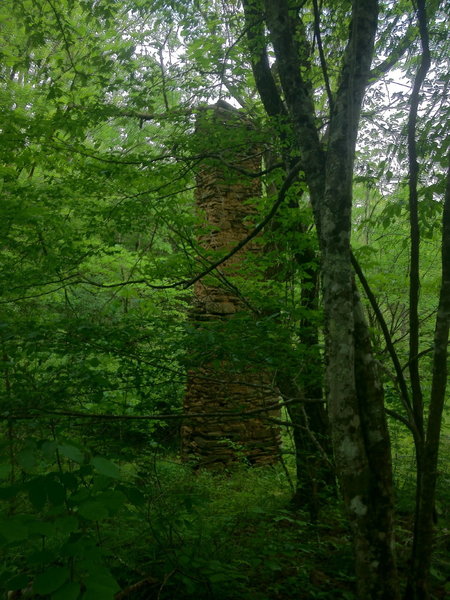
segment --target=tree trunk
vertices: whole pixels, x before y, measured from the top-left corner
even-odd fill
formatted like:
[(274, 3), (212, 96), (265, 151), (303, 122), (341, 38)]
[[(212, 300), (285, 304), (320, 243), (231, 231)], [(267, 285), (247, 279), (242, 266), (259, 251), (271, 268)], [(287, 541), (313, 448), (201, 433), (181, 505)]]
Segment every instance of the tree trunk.
[[(355, 288), (354, 303), (355, 337), (355, 376), (360, 418), (369, 478), (366, 487), (367, 498), (362, 503), (367, 505), (367, 514), (361, 516), (361, 523), (355, 536), (356, 540), (363, 538), (363, 549), (361, 558), (356, 560), (357, 576), (361, 597), (386, 598), (398, 598), (398, 581), (394, 552), (394, 495), (390, 441), (384, 407), (384, 396), (376, 361), (373, 355), (369, 331), (358, 294)], [(380, 590), (377, 582), (383, 582)], [(358, 554), (359, 544), (355, 546)], [(348, 504), (351, 508), (352, 499)], [(366, 549), (367, 544), (371, 545)]]
[[(308, 59), (303, 48), (308, 46), (301, 19), (285, 0), (265, 0), (266, 20), (276, 55), (281, 84), (297, 138), (295, 144), (299, 148), (312, 203), (322, 252), (322, 270), (327, 340), (327, 379), (328, 405), (336, 468), (353, 532), (359, 600), (397, 600), (399, 594), (392, 535), (392, 494), (390, 449), (384, 413), (382, 389), (375, 370), (366, 327), (359, 305), (355, 303), (353, 273), (350, 254), (353, 161), (362, 99), (369, 74), (378, 14), (378, 3), (374, 0), (354, 0), (349, 39), (343, 58), (338, 89), (333, 100), (326, 150), (319, 139), (315, 118), (311, 85), (307, 78)], [(356, 339), (362, 334), (364, 342)]]
[[(323, 360), (319, 347), (319, 322), (317, 318), (319, 307), (319, 281), (320, 271), (318, 254), (308, 229), (308, 225), (299, 219), (300, 209), (300, 198), (292, 198), (287, 204), (293, 216), (289, 219), (289, 227), (298, 233), (300, 249), (294, 252), (294, 265), (299, 269), (299, 274), (296, 278), (300, 284), (300, 305), (303, 311), (296, 334), (305, 351), (302, 363), (296, 370), (279, 368), (276, 375), (276, 384), (283, 397), (289, 401), (286, 406), (289, 417), (293, 425), (293, 435), (296, 469), (296, 487), (292, 500), (292, 507), (297, 508), (307, 508), (313, 522), (317, 521), (321, 504), (325, 501), (324, 488), (335, 491), (336, 482), (333, 464), (330, 432), (325, 403), (319, 400), (324, 398), (323, 381)], [(266, 278), (284, 281), (290, 274), (280, 275), (281, 265), (277, 264), (266, 271)], [(271, 230), (283, 238), (283, 224), (275, 217), (271, 224)], [(276, 185), (270, 184), (268, 192), (274, 196), (277, 192)], [(282, 249), (276, 244), (269, 244), (266, 250)], [(274, 161), (271, 154), (266, 166), (270, 168)], [(311, 403), (304, 399), (316, 400)], [(288, 164), (286, 157), (283, 163)]]
[(442, 242), (442, 276), (434, 339), (433, 370), (431, 393), (426, 437), (424, 443), (421, 464), (417, 467), (422, 469), (418, 479), (420, 483), (417, 494), (417, 501), (411, 567), (405, 596), (405, 600), (429, 600), (428, 583), (433, 541), (435, 496), (437, 477), (438, 457), (442, 419), (447, 384), (448, 362), (448, 348), (450, 321), (450, 166), (447, 172), (447, 179), (443, 213)]
[[(295, 374), (280, 372), (277, 377), (277, 384), (283, 396), (292, 399), (298, 398), (299, 403), (287, 404), (288, 414), (294, 426), (293, 430), (296, 458), (296, 478), (297, 486), (292, 505), (299, 507), (307, 507), (313, 521), (317, 520), (325, 489), (332, 490), (336, 488), (335, 472), (332, 460), (330, 429), (325, 403), (317, 402), (302, 402), (303, 398), (318, 400), (323, 398), (323, 361), (319, 348), (319, 333), (318, 326), (311, 317), (304, 316), (299, 324), (298, 333), (300, 342), (305, 348), (304, 364), (300, 366), (303, 372), (299, 383), (297, 383)], [(306, 314), (318, 310), (318, 258), (312, 248), (308, 247), (294, 257), (296, 262), (303, 267), (300, 283), (301, 287), (301, 306)], [(308, 264), (313, 265), (309, 269)]]

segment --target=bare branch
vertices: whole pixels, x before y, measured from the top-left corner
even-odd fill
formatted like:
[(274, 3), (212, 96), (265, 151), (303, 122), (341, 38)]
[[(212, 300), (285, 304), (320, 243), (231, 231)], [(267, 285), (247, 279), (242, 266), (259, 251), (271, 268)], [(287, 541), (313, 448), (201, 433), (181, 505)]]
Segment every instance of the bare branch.
[(320, 13), (318, 5), (317, 0), (313, 0), (314, 18), (314, 28), (320, 60), (323, 75), (328, 98), (329, 104), (329, 114), (331, 114), (333, 110), (333, 96), (330, 85), (326, 60), (323, 49), (321, 34), (320, 29)]
[(398, 62), (409, 48), (416, 35), (416, 27), (410, 24), (405, 34), (396, 47), (392, 50), (387, 58), (382, 62), (371, 70), (369, 77), (369, 85), (375, 83), (396, 66)]
[(352, 251), (351, 256), (351, 262), (360, 282), (371, 305), (381, 329), (384, 337), (387, 349), (391, 357), (395, 370), (398, 384), (401, 391), (402, 400), (406, 410), (412, 420), (412, 409), (408, 389), (401, 365), (389, 331), (388, 327), (376, 298), (372, 291), (368, 282), (356, 258)]
[(167, 414), (141, 415), (117, 415), (105, 413), (89, 413), (77, 411), (42, 410), (38, 410), (21, 415), (22, 414), (1, 415), (0, 420), (30, 420), (38, 418), (57, 416), (80, 418), (110, 420), (141, 420), (145, 421), (166, 420), (184, 420), (212, 418), (220, 418), (239, 419), (263, 413), (277, 410), (288, 404), (299, 403), (322, 403), (323, 399), (306, 398), (298, 399), (288, 400), (271, 404), (261, 408), (245, 411), (220, 411), (208, 413), (189, 413)]

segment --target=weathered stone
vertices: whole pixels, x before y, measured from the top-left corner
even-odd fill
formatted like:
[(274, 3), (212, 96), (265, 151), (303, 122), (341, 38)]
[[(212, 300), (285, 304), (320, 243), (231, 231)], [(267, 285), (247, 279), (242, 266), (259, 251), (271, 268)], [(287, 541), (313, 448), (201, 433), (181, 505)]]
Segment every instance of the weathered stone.
[[(273, 464), (279, 459), (280, 436), (279, 427), (262, 417), (267, 416), (273, 418), (279, 416), (278, 410), (246, 416), (247, 411), (259, 410), (277, 403), (278, 395), (271, 385), (270, 373), (245, 369), (234, 376), (229, 364), (220, 365), (206, 364), (189, 372), (183, 412), (195, 414), (204, 413), (203, 417), (188, 419), (182, 427), (182, 454), (185, 459), (196, 459), (199, 465), (213, 467), (224, 465), (244, 459), (251, 464)], [(223, 163), (218, 160), (201, 165), (197, 178), (196, 202), (204, 218), (203, 232), (197, 237), (206, 252), (229, 251), (246, 237), (254, 224), (256, 209), (251, 199), (261, 196), (260, 178), (241, 175), (242, 171), (257, 172), (261, 170), (261, 155), (256, 147), (248, 146), (222, 151)], [(206, 321), (218, 323), (225, 322), (246, 308), (233, 289), (198, 281), (194, 288), (195, 299), (190, 319), (199, 326)], [(208, 109), (218, 130), (232, 128), (249, 129), (250, 125), (239, 111), (217, 105)], [(219, 267), (230, 282), (239, 273), (243, 258), (248, 253), (256, 254), (261, 251), (256, 241), (251, 241)], [(202, 116), (197, 122), (197, 134), (202, 136)], [(231, 416), (213, 417), (216, 412), (229, 412)]]

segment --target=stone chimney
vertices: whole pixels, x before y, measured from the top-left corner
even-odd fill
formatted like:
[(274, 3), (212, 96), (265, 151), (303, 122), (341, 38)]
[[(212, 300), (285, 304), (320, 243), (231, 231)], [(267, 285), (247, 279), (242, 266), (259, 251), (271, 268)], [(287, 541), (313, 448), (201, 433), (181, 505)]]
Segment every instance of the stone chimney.
[[(279, 403), (279, 398), (272, 384), (272, 376), (269, 372), (247, 368), (236, 372), (224, 360), (204, 364), (189, 372), (183, 413), (201, 415), (186, 419), (181, 430), (183, 459), (197, 461), (198, 466), (222, 467), (240, 460), (254, 465), (273, 464), (279, 460), (280, 438), (279, 427), (266, 418), (279, 418), (279, 410), (264, 411), (266, 407)], [(244, 173), (258, 173), (261, 169), (261, 153), (256, 144), (249, 143), (244, 132), (251, 132), (252, 124), (240, 111), (225, 103), (221, 102), (201, 110), (197, 119), (196, 135), (200, 137), (200, 144), (206, 156), (197, 173), (196, 203), (206, 225), (197, 237), (206, 255), (211, 251), (229, 251), (250, 232), (255, 222), (256, 209), (251, 200), (261, 196), (260, 177), (250, 177)], [(200, 280), (194, 286), (194, 303), (190, 318), (196, 327), (208, 327), (208, 323), (219, 325), (235, 317), (236, 313), (249, 310), (241, 300), (235, 287), (212, 282), (210, 277), (207, 282)], [(253, 241), (220, 266), (219, 270), (232, 285), (245, 257), (249, 253), (256, 255), (262, 251), (261, 246)], [(240, 416), (213, 416), (223, 412), (248, 413)]]

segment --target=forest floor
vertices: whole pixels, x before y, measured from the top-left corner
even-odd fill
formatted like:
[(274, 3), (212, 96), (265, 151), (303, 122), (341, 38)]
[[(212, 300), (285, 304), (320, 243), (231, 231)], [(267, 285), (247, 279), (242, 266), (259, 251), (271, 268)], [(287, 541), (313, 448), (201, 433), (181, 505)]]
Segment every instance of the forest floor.
[[(235, 600), (356, 600), (352, 553), (349, 530), (340, 501), (332, 494), (322, 498), (322, 508), (316, 524), (311, 522), (308, 513), (292, 506), (292, 483), (286, 475), (294, 470), (292, 464), (255, 468), (239, 465), (229, 472), (196, 472), (172, 455), (143, 452), (138, 460), (121, 461), (120, 466), (105, 458), (83, 454), (75, 445), (67, 443), (58, 445), (60, 460), (56, 470), (50, 471), (45, 463), (30, 463), (28, 453), (21, 456), (22, 478), (0, 488), (6, 515), (0, 523), (0, 548), (5, 558), (0, 564), (0, 590), (32, 590), (32, 596), (4, 596), (56, 600)], [(450, 469), (442, 468), (439, 480), (435, 552), (431, 571), (433, 600), (450, 598)], [(396, 526), (400, 577), (405, 581), (412, 539), (413, 482), (408, 462), (397, 463), (395, 472), (398, 492)], [(55, 452), (46, 442), (35, 448), (38, 456)]]
[[(338, 500), (329, 497), (324, 504), (318, 522), (312, 524), (307, 513), (290, 506), (291, 491), (282, 468), (250, 469), (242, 466), (232, 474), (201, 473), (194, 476), (175, 461), (159, 461), (153, 464), (151, 476), (142, 481), (142, 490), (148, 498), (145, 523), (139, 519), (135, 524), (140, 535), (130, 527), (129, 554), (124, 556), (124, 538), (117, 539), (123, 557), (116, 564), (115, 574), (120, 583), (133, 578), (139, 584), (122, 593), (118, 598), (168, 600), (248, 600), (331, 599), (356, 600), (354, 580), (352, 573), (352, 555), (349, 531)], [(450, 596), (450, 501), (444, 509), (440, 504), (436, 537), (437, 542), (432, 571), (433, 598), (440, 600)], [(412, 489), (404, 482), (398, 504), (397, 534), (400, 576), (404, 579), (407, 571), (407, 562), (412, 539)], [(132, 569), (123, 569), (126, 562)]]

